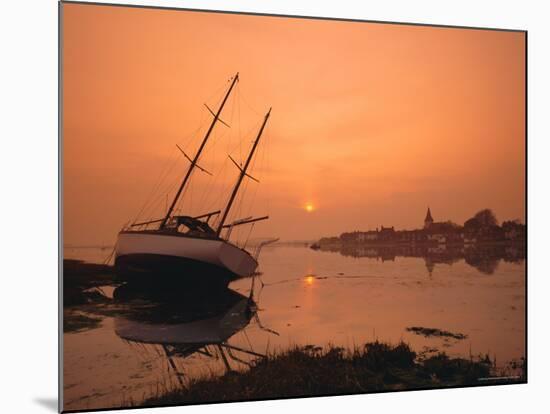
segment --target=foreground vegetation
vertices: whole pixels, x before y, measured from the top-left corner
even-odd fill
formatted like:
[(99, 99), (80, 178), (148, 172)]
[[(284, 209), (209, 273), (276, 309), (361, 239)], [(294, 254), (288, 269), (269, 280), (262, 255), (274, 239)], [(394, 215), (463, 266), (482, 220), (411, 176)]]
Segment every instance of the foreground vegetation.
[[(247, 372), (229, 372), (221, 377), (214, 377), (191, 381), (185, 388), (160, 393), (141, 403), (147, 406), (225, 401), (284, 398), (387, 391), (397, 390), (489, 384), (516, 383), (525, 381), (524, 362), (514, 367), (517, 373), (513, 376), (510, 371), (496, 373), (488, 357), (479, 357), (470, 359), (452, 358), (443, 353), (417, 354), (405, 343), (394, 345), (377, 342), (373, 342), (352, 351), (334, 347), (327, 349), (312, 346), (296, 347), (281, 353), (272, 354), (258, 361)], [(496, 375), (501, 378), (492, 380), (487, 378)]]

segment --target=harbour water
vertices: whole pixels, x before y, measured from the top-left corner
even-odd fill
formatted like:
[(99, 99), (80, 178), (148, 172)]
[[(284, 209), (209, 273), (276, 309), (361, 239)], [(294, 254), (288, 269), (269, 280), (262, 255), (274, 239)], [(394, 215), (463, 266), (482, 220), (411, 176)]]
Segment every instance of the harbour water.
[[(465, 254), (446, 250), (444, 246), (432, 251), (409, 255), (398, 250), (354, 249), (330, 251), (313, 250), (305, 246), (274, 245), (264, 248), (260, 258), (260, 277), (233, 282), (228, 288), (255, 303), (255, 314), (242, 319), (223, 341), (230, 351), (204, 347), (185, 354), (171, 351), (157, 341), (134, 340), (123, 333), (131, 330), (120, 318), (107, 316), (94, 328), (64, 334), (64, 389), (65, 409), (88, 409), (137, 404), (160, 391), (177, 387), (189, 379), (222, 374), (227, 369), (244, 370), (255, 355), (284, 350), (294, 345), (335, 346), (350, 348), (375, 340), (394, 343), (404, 341), (417, 351), (437, 349), (453, 356), (489, 355), (497, 366), (525, 357), (525, 261), (518, 249), (501, 254)], [(66, 248), (65, 257), (100, 263), (111, 253), (109, 248)], [(243, 309), (229, 304), (218, 318), (215, 311), (207, 317), (220, 326), (230, 325)], [(209, 335), (208, 328), (191, 320), (186, 329)], [(432, 335), (427, 331), (406, 329), (410, 327), (439, 329), (454, 335)], [(102, 289), (107, 296), (112, 296), (112, 286)], [(192, 336), (197, 332), (185, 332)]]

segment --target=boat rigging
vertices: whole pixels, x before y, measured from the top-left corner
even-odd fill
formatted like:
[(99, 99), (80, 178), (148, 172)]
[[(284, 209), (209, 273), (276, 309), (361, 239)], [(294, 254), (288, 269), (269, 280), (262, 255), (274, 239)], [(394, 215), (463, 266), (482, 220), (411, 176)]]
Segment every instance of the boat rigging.
[[(238, 177), (225, 208), (194, 216), (188, 215), (174, 215), (174, 209), (188, 184), (195, 167), (211, 176), (211, 173), (198, 164), (204, 150), (214, 128), (218, 121), (229, 127), (220, 117), (228, 99), (239, 78), (238, 72), (232, 79), (229, 87), (215, 114), (207, 105), (208, 112), (213, 115), (213, 119), (193, 158), (186, 154), (182, 147), (178, 147), (190, 164), (167, 211), (163, 218), (135, 223), (119, 232), (115, 254), (115, 265), (120, 274), (136, 277), (168, 275), (174, 278), (209, 286), (218, 283), (225, 285), (235, 277), (252, 275), (258, 266), (257, 254), (253, 255), (229, 241), (232, 229), (236, 226), (258, 222), (270, 218), (265, 216), (255, 218), (249, 217), (226, 223), (244, 178), (248, 177), (256, 182), (260, 182), (248, 173), (249, 168), (271, 113), (271, 107), (266, 114), (242, 168), (230, 155), (230, 159), (239, 170)], [(214, 230), (210, 223), (211, 219), (221, 214), (221, 217)], [(143, 229), (142, 226), (159, 223), (156, 229)], [(224, 238), (221, 234), (223, 229), (227, 229)]]

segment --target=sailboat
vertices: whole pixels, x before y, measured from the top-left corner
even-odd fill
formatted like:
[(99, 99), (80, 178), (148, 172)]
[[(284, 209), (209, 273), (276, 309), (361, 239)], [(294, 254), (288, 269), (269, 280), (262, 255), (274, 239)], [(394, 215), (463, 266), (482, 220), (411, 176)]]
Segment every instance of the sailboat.
[[(119, 232), (115, 249), (115, 266), (119, 275), (132, 277), (169, 275), (175, 281), (209, 285), (216, 283), (226, 284), (236, 277), (244, 277), (252, 275), (258, 266), (257, 257), (259, 250), (254, 255), (230, 241), (229, 236), (233, 227), (268, 219), (268, 215), (256, 218), (249, 217), (229, 223), (226, 222), (242, 182), (245, 177), (258, 181), (247, 172), (270, 115), (271, 108), (266, 114), (245, 162), (242, 167), (236, 161), (229, 157), (240, 171), (237, 181), (234, 186), (225, 209), (194, 216), (172, 214), (195, 169), (208, 172), (197, 163), (215, 126), (218, 122), (224, 123), (220, 116), (229, 96), (239, 78), (238, 72), (232, 79), (231, 83), (217, 111), (208, 110), (213, 115), (213, 119), (194, 157), (190, 157), (182, 151), (190, 163), (189, 167), (165, 216), (161, 219), (139, 223), (135, 223)], [(214, 229), (210, 223), (211, 217), (222, 215)], [(142, 227), (158, 223), (158, 228), (146, 229)], [(222, 230), (227, 230), (223, 237)]]

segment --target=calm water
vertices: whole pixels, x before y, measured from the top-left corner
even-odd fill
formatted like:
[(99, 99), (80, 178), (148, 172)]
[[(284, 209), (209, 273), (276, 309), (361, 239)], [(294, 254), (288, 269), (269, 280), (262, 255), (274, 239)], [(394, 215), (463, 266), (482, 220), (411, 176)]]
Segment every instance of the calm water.
[[(78, 333), (64, 334), (65, 409), (100, 408), (138, 402), (160, 390), (173, 387), (194, 377), (223, 373), (227, 362), (232, 369), (247, 369), (246, 363), (255, 357), (249, 351), (262, 354), (294, 345), (332, 345), (352, 347), (374, 339), (392, 342), (405, 341), (419, 352), (425, 347), (434, 347), (456, 357), (489, 353), (499, 364), (525, 356), (525, 262), (517, 257), (517, 251), (507, 251), (504, 261), (494, 254), (464, 254), (437, 249), (425, 257), (414, 257), (418, 253), (364, 250), (341, 252), (316, 251), (303, 247), (276, 246), (263, 249), (260, 259), (261, 280), (254, 281), (253, 299), (257, 304), (257, 318), (246, 309), (252, 285), (251, 278), (231, 283), (230, 288), (244, 296), (231, 294), (228, 306), (198, 321), (182, 320), (178, 334), (188, 343), (198, 341), (224, 344), (174, 349), (161, 343), (158, 337), (173, 335), (168, 325), (130, 321), (124, 318), (105, 318), (98, 328)], [(465, 340), (423, 337), (407, 331), (412, 326), (435, 328), (467, 335)], [(73, 249), (65, 249), (65, 257), (100, 262), (110, 253), (109, 249)]]

